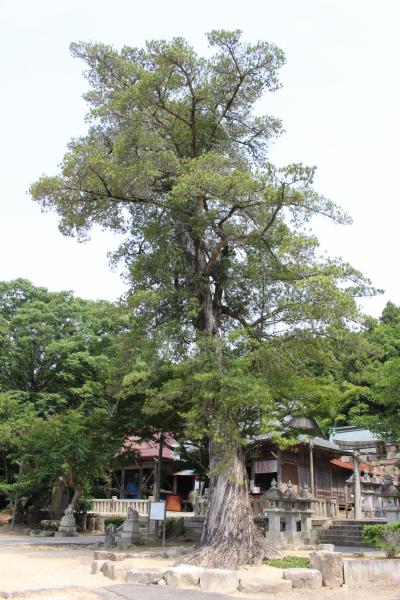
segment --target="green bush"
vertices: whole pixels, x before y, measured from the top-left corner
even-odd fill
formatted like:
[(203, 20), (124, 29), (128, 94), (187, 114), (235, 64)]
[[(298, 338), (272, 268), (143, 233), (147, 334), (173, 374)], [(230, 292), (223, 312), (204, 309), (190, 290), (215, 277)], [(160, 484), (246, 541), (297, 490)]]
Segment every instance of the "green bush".
[(93, 498), (81, 497), (78, 502), (75, 508), (77, 512), (88, 512), (92, 510), (93, 506)]
[(116, 527), (117, 528), (122, 525), (125, 520), (125, 518), (121, 516), (113, 516), (105, 519), (104, 524), (105, 529), (109, 524), (114, 524)]
[(167, 518), (165, 523), (166, 537), (170, 533), (174, 526), (176, 522), (176, 519), (174, 518)]
[(288, 556), (281, 559), (264, 560), (263, 564), (274, 567), (283, 569), (290, 568), (309, 568), (309, 559), (305, 557), (292, 556)]
[(384, 551), (387, 558), (396, 558), (400, 553), (400, 522), (396, 522), (388, 525), (365, 525), (363, 529), (363, 539), (369, 544)]

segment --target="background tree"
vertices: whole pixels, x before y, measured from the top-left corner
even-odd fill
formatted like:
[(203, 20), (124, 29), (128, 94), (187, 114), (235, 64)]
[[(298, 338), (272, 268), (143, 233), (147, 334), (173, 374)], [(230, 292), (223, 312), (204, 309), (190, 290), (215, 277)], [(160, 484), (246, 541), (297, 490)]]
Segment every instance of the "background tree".
[(112, 435), (109, 412), (105, 409), (95, 408), (88, 413), (80, 409), (72, 409), (47, 419), (38, 418), (33, 421), (27, 434), (20, 438), (15, 453), (24, 464), (23, 474), (19, 486), (22, 494), (43, 499), (43, 493), (49, 493), (55, 481), (61, 476), (74, 493), (69, 504), (76, 506), (84, 490), (90, 493), (96, 479), (106, 481), (113, 457), (122, 444), (120, 438)]
[(398, 375), (400, 366), (400, 308), (389, 301), (379, 320), (370, 319), (366, 330), (357, 334), (357, 353), (341, 353), (342, 371), (342, 382), (343, 394), (341, 404), (341, 413), (338, 417), (339, 423), (351, 423), (367, 427), (379, 434), (389, 441), (400, 443), (400, 380)]
[[(256, 367), (246, 355), (252, 345), (265, 344), (273, 367), (289, 341), (324, 334), (358, 317), (354, 297), (366, 293), (365, 282), (357, 271), (338, 260), (323, 260), (318, 253), (318, 242), (307, 230), (312, 215), (323, 215), (341, 224), (350, 221), (335, 205), (312, 190), (314, 169), (297, 164), (278, 169), (265, 162), (269, 143), (282, 130), (279, 119), (256, 114), (255, 105), (264, 93), (279, 88), (277, 73), (285, 58), (280, 49), (263, 41), (253, 45), (242, 42), (240, 32), (213, 31), (207, 36), (215, 54), (207, 58), (199, 57), (183, 39), (149, 42), (144, 49), (125, 47), (119, 52), (105, 44), (72, 44), (72, 53), (86, 62), (91, 90), (86, 94), (91, 124), (87, 135), (71, 142), (58, 177), (42, 177), (30, 190), (45, 210), (56, 210), (60, 217), (60, 230), (85, 239), (94, 223), (127, 235), (115, 259), (125, 259), (131, 278), (131, 305), (134, 316), (142, 321), (144, 331), (158, 346), (159, 357), (177, 364), (195, 361), (198, 371), (189, 421), (202, 429), (210, 440), (210, 504), (203, 531), (201, 548), (188, 559), (206, 565), (233, 566), (257, 560), (272, 552), (255, 529), (248, 497), (243, 449), (243, 435), (248, 416), (263, 415), (253, 423), (263, 430), (272, 404), (269, 388), (253, 377)], [(185, 382), (181, 376), (168, 387), (181, 389)]]
[[(11, 491), (15, 485), (17, 466), (23, 459), (25, 464), (21, 486), (32, 501), (36, 498), (45, 503), (56, 477), (63, 476), (75, 493), (75, 501), (89, 476), (89, 467), (93, 469), (93, 478), (97, 475), (99, 461), (107, 462), (100, 441), (106, 434), (106, 424), (111, 437), (111, 426), (105, 417), (111, 413), (114, 402), (108, 390), (109, 376), (118, 341), (118, 334), (124, 329), (124, 317), (111, 303), (88, 301), (76, 298), (69, 292), (50, 292), (44, 288), (36, 287), (26, 280), (18, 280), (0, 283), (0, 446), (3, 474), (3, 492)], [(115, 448), (109, 438), (108, 456), (112, 457)], [(99, 426), (103, 414), (104, 428)], [(94, 457), (88, 458), (89, 447)]]
[(12, 456), (17, 450), (19, 441), (22, 436), (26, 434), (36, 416), (35, 408), (26, 398), (25, 394), (9, 392), (0, 392), (0, 474), (0, 492), (2, 496), (2, 503), (4, 504), (6, 499), (11, 493), (15, 491), (15, 484), (17, 476), (19, 472), (19, 463), (12, 460)]

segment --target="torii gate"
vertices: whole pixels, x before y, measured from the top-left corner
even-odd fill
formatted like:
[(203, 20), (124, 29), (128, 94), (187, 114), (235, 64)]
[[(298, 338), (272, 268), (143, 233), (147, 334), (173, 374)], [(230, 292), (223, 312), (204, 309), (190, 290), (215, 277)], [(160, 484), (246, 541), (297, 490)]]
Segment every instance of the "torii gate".
[(365, 441), (367, 440), (359, 441), (335, 440), (335, 443), (344, 450), (352, 450), (354, 478), (354, 517), (357, 521), (362, 519), (361, 493), (360, 468), (360, 450), (364, 448), (375, 446), (375, 453), (378, 454), (377, 448), (378, 444), (382, 446), (382, 441)]

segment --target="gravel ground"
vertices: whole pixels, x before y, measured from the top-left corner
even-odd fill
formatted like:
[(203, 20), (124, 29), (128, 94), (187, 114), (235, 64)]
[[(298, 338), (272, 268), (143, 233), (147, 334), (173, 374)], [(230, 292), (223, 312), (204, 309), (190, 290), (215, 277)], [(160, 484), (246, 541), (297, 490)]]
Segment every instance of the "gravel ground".
[[(41, 600), (168, 600), (226, 599), (271, 600), (345, 600), (400, 600), (400, 589), (398, 585), (387, 586), (377, 585), (369, 585), (365, 588), (310, 591), (294, 591), (289, 594), (271, 596), (242, 594), (238, 593), (228, 596), (213, 594), (206, 594), (194, 589), (181, 591), (153, 586), (145, 588), (113, 582), (101, 574), (91, 575), (90, 569), (93, 558), (93, 549), (84, 547), (67, 547), (15, 545), (9, 546), (2, 545), (0, 536), (0, 597), (6, 597), (12, 592), (17, 593), (17, 597)], [(247, 577), (265, 575), (268, 568), (268, 578), (281, 576), (281, 570), (265, 567), (249, 567), (242, 570), (238, 576)], [(156, 559), (136, 559), (137, 566), (162, 566), (173, 564), (174, 560)]]

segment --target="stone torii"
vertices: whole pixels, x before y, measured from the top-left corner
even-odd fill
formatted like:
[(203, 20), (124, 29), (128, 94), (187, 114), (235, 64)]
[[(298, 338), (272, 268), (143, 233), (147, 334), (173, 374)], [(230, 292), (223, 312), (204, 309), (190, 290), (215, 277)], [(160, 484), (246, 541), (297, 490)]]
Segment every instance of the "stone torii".
[(354, 481), (354, 517), (357, 521), (362, 519), (361, 492), (361, 475), (360, 458), (362, 449), (374, 445), (376, 446), (376, 442), (364, 441), (335, 440), (335, 443), (344, 450), (348, 450), (352, 452), (353, 463)]

